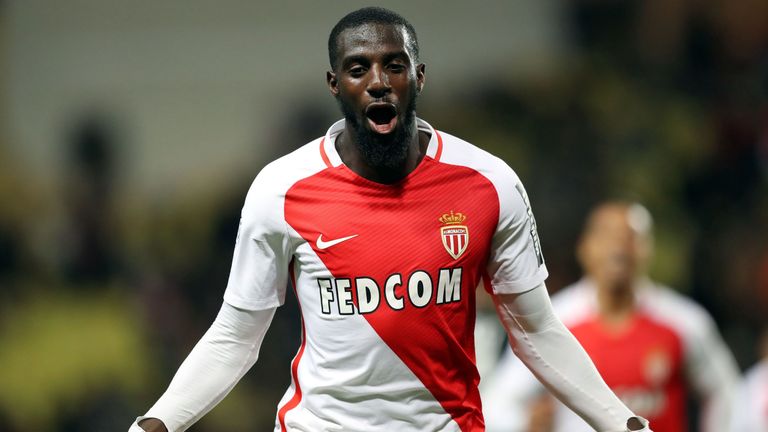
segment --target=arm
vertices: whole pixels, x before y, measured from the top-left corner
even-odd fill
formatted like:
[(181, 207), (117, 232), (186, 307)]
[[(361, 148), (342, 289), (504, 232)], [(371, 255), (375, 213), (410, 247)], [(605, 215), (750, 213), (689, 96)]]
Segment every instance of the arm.
[(494, 300), (498, 315), (508, 334), (513, 351), (542, 383), (559, 399), (599, 432), (650, 431), (645, 421), (635, 416), (614, 394), (605, 384), (586, 353), (578, 342), (554, 314), (544, 283), (535, 288), (517, 294), (496, 294)]
[(145, 430), (149, 432), (184, 431), (222, 400), (252, 365), (256, 362), (261, 344), (275, 312), (275, 308), (254, 311), (239, 309), (225, 302), (212, 325), (179, 368), (167, 390), (149, 411), (132, 425), (129, 432), (141, 432)]
[(702, 401), (700, 423), (703, 431), (710, 432), (727, 430), (733, 414), (734, 401), (740, 377), (738, 368), (734, 359), (718, 332), (715, 324), (708, 315), (702, 314), (700, 324), (690, 339), (686, 360), (686, 375), (691, 386)]

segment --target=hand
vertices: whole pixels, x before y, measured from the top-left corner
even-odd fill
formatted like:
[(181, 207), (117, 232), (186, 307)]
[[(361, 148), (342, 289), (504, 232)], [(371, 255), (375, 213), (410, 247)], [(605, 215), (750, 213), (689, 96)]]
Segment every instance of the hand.
[(635, 432), (637, 431), (642, 432), (652, 432), (649, 425), (649, 422), (645, 419), (641, 417), (630, 417), (627, 422), (627, 432)]
[(554, 429), (554, 422), (555, 406), (553, 398), (547, 394), (543, 394), (530, 403), (528, 407), (529, 419), (528, 429), (525, 432), (552, 432)]
[(128, 432), (168, 432), (168, 431), (164, 424), (159, 419), (153, 418), (142, 419), (138, 424), (136, 422), (132, 425)]

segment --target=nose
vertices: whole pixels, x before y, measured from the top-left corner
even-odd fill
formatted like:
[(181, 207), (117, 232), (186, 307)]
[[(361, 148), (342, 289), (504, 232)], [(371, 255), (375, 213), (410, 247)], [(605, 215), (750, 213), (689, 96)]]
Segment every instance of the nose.
[(367, 87), (367, 91), (372, 98), (381, 98), (390, 93), (391, 89), (388, 77), (384, 69), (377, 65), (371, 66), (370, 75), (370, 79)]

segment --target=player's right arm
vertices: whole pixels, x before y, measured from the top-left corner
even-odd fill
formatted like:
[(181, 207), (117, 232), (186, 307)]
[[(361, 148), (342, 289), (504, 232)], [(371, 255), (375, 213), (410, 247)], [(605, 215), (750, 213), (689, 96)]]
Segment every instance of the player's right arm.
[(131, 431), (163, 431), (184, 431), (222, 400), (252, 365), (256, 362), (261, 344), (277, 307), (283, 304), (288, 283), (288, 267), (293, 255), (287, 225), (283, 217), (284, 191), (280, 187), (281, 173), (287, 171), (272, 163), (263, 169), (254, 181), (247, 195), (241, 216), (231, 269), (222, 308), (212, 325), (179, 368), (167, 390), (148, 412), (133, 424)]
[(275, 308), (255, 311), (239, 309), (225, 302), (212, 325), (179, 368), (167, 390), (147, 413), (131, 426), (130, 432), (173, 432), (185, 430), (221, 401), (257, 360), (260, 347), (264, 337), (274, 315)]
[(733, 356), (718, 332), (716, 324), (706, 311), (697, 306), (690, 306), (679, 311), (690, 310), (687, 322), (688, 326), (686, 345), (685, 370), (688, 381), (701, 400), (700, 419), (701, 430), (705, 432), (726, 431), (732, 419), (739, 410), (734, 410), (734, 403), (740, 378), (739, 369)]

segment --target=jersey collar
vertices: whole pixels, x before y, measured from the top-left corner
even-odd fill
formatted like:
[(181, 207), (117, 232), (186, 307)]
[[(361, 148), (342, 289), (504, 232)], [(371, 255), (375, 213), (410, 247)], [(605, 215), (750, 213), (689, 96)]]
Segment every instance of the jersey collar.
[[(329, 166), (336, 167), (342, 164), (341, 158), (336, 150), (335, 143), (336, 139), (345, 128), (345, 119), (341, 119), (333, 124), (328, 130), (323, 140), (321, 140), (321, 153), (324, 157), (323, 158)], [(426, 155), (434, 159), (439, 160), (442, 150), (442, 139), (432, 126), (425, 121), (417, 117), (416, 120), (418, 130), (430, 134), (430, 140), (427, 149)]]
[[(656, 294), (653, 291), (656, 285), (654, 283), (648, 276), (641, 276), (634, 282), (635, 286), (633, 292), (638, 307), (644, 305), (647, 301), (648, 297), (651, 297)], [(589, 293), (589, 305), (596, 311), (598, 307), (597, 298), (597, 288), (593, 280), (587, 276), (583, 276), (581, 280), (577, 282), (577, 285), (583, 287), (582, 289)]]

